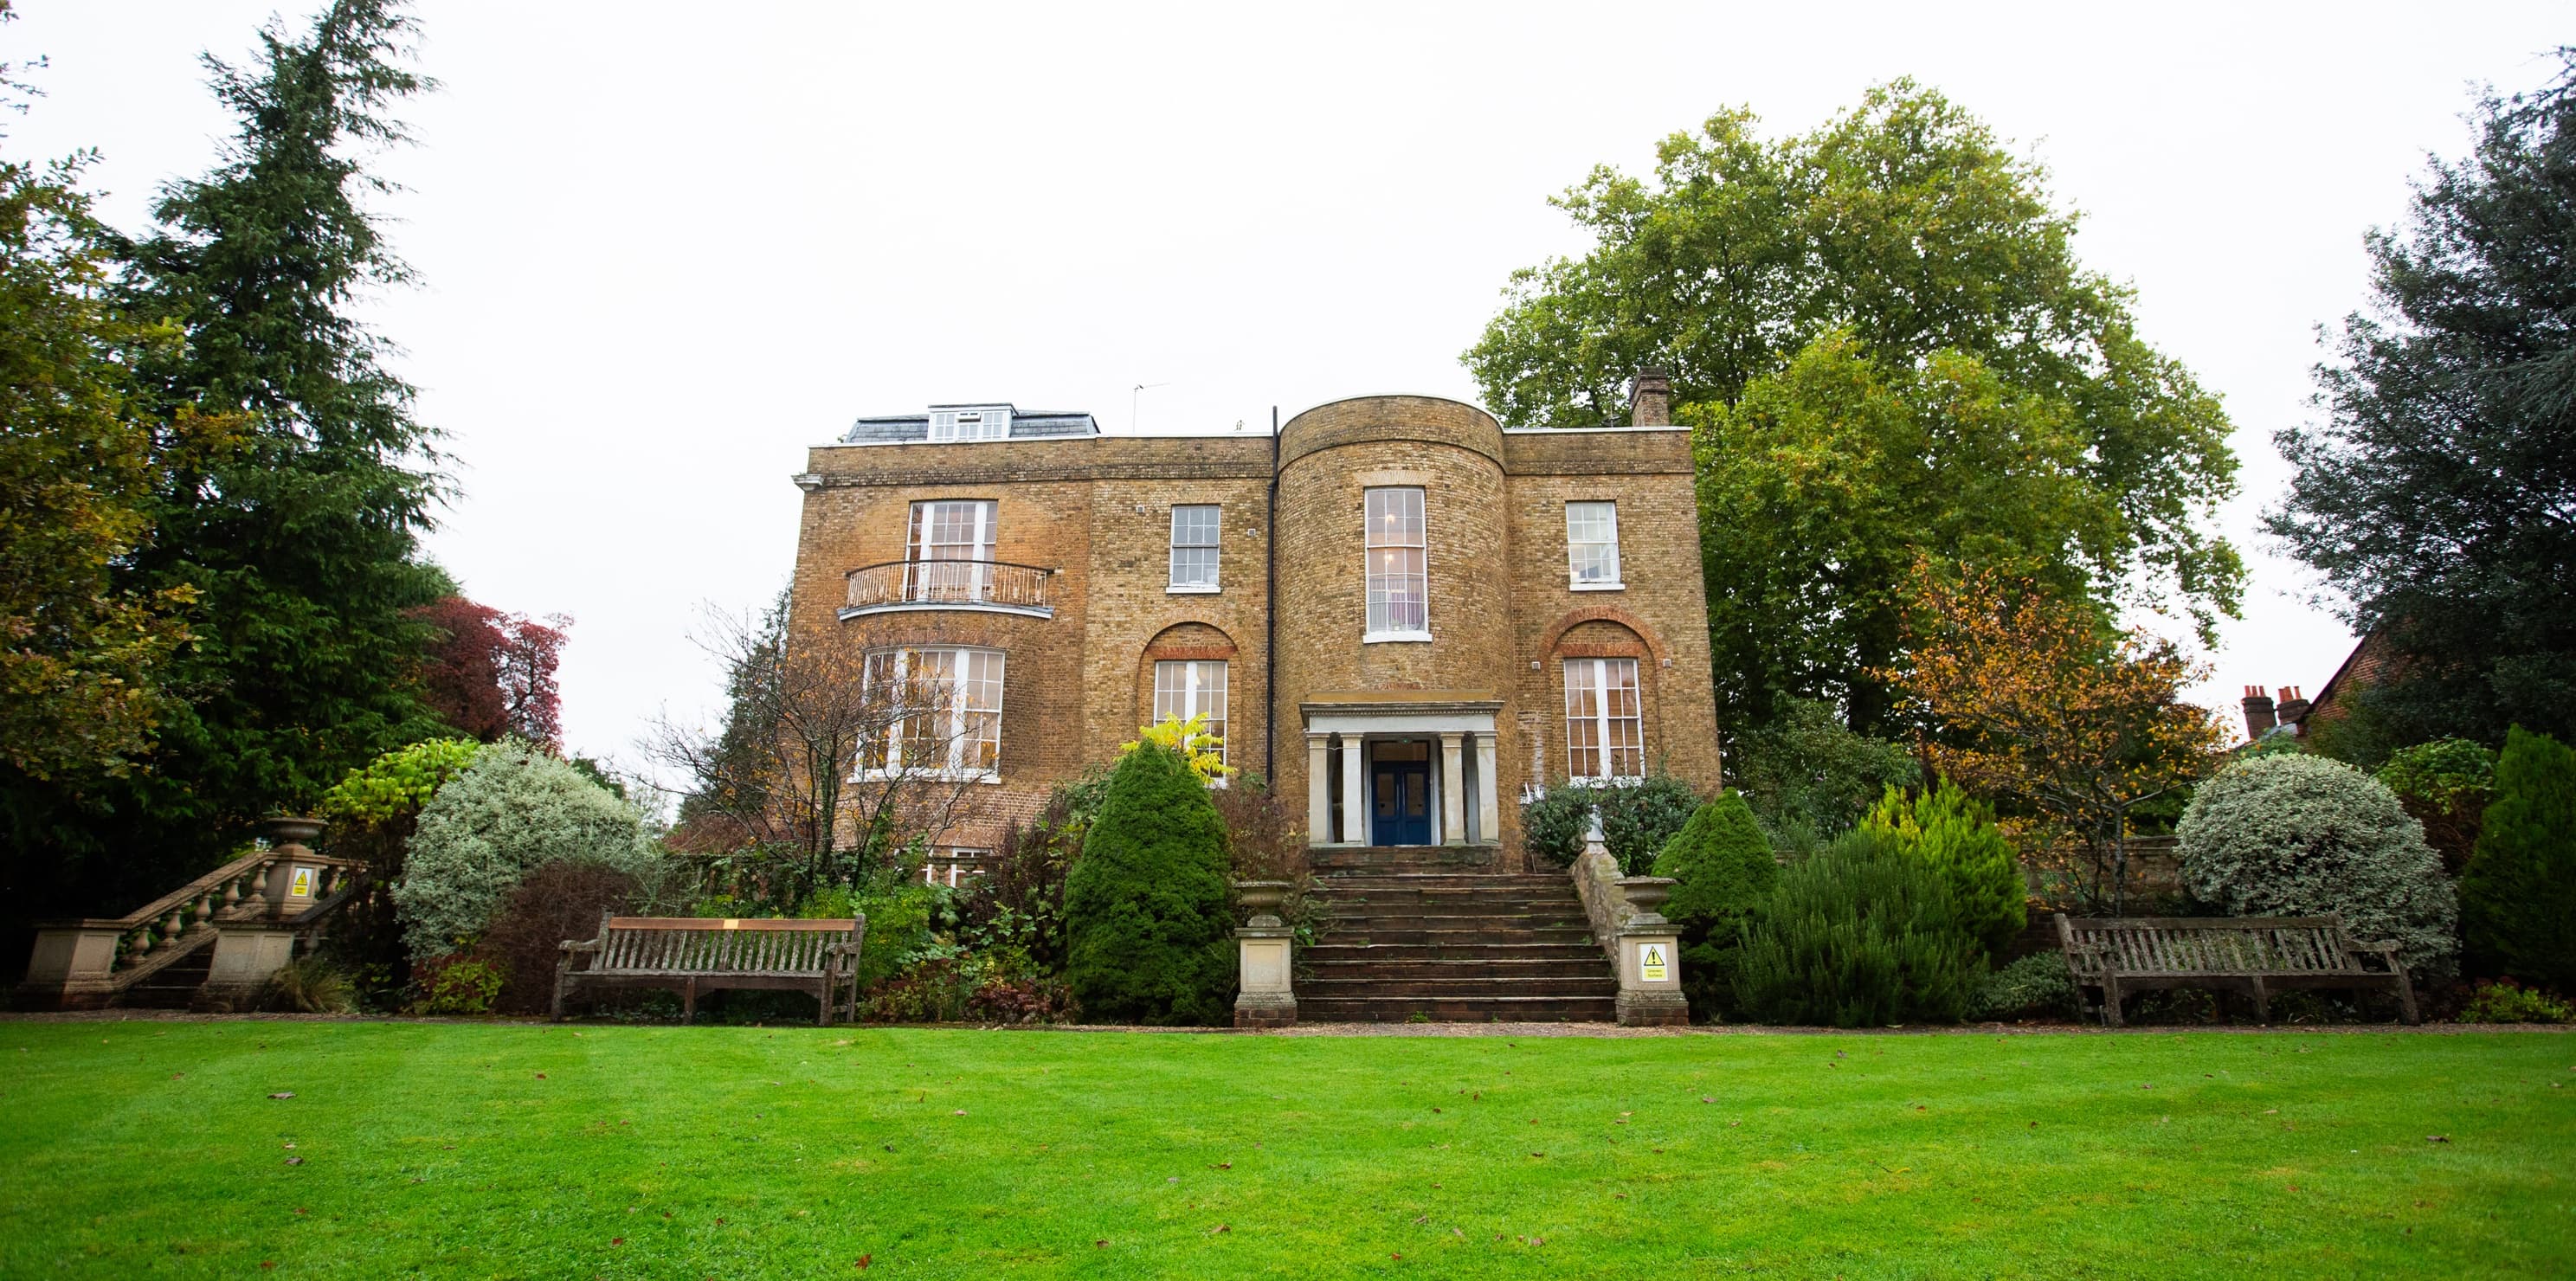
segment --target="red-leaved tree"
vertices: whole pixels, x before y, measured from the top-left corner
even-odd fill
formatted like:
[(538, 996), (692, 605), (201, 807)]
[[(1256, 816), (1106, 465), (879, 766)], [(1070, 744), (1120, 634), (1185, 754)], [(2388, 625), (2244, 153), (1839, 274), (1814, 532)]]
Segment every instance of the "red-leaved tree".
[(456, 729), (486, 743), (512, 733), (552, 748), (561, 745), (560, 692), (555, 673), (571, 618), (558, 614), (538, 620), (452, 596), (411, 612), (412, 616), (436, 628), (441, 635), (426, 654), (421, 672), (424, 700)]

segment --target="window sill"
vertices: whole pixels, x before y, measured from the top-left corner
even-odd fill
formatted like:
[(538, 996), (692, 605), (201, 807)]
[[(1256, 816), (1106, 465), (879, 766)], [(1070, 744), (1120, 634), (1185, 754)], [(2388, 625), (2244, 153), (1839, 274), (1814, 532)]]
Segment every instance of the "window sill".
[(1377, 632), (1363, 633), (1362, 644), (1391, 643), (1427, 643), (1433, 640), (1432, 634), (1427, 631), (1409, 632)]
[(1167, 594), (1217, 594), (1222, 590), (1220, 585), (1172, 585), (1167, 587)]
[(860, 771), (853, 781), (870, 782), (900, 781), (945, 782), (968, 782), (997, 785), (1002, 781), (997, 771), (936, 769), (932, 770), (894, 770), (873, 769)]
[(1579, 582), (1570, 582), (1569, 590), (1579, 592), (1622, 591), (1626, 588), (1624, 582), (1593, 583)]

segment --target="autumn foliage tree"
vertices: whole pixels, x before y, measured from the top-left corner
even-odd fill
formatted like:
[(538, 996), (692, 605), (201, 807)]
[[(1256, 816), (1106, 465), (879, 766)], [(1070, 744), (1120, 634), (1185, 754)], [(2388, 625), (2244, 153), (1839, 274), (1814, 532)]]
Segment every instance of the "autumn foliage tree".
[(1905, 664), (1885, 674), (1925, 728), (1924, 751), (1936, 772), (1990, 798), (2021, 802), (2081, 845), (2091, 864), (2076, 886), (2081, 895), (2117, 913), (2125, 907), (2126, 821), (2132, 806), (2198, 778), (2214, 766), (2225, 733), (2210, 712), (2180, 701), (2180, 691), (2201, 673), (2166, 639), (2109, 628), (2094, 605), (2047, 594), (2006, 572), (1973, 568), (1950, 577), (1918, 563), (1915, 590), (1924, 607), (1911, 626)]
[(412, 616), (436, 629), (437, 637), (423, 660), (420, 695), (441, 718), (461, 732), (485, 743), (511, 734), (557, 749), (561, 739), (561, 696), (555, 673), (571, 619), (558, 613), (540, 621), (452, 595), (410, 612)]

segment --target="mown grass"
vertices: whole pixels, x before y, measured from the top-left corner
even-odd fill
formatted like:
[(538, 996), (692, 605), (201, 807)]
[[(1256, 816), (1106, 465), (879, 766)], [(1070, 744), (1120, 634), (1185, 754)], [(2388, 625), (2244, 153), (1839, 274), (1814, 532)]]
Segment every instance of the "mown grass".
[(1733, 1035), (1627, 1039), (1440, 1037), (1303, 1038), (931, 1030), (140, 1021), (0, 1024), (0, 1275), (854, 1277), (901, 1276), (2567, 1276), (2576, 1269), (2576, 1043), (2554, 1034)]

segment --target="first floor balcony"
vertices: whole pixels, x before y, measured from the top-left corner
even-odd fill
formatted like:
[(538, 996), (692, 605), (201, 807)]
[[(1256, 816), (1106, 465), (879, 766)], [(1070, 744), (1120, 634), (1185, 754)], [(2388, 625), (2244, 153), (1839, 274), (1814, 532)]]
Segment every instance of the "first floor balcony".
[(932, 610), (966, 610), (1051, 618), (1055, 610), (1049, 600), (1049, 581), (1057, 571), (1047, 568), (989, 560), (938, 559), (885, 562), (848, 571), (846, 603), (837, 613), (844, 620), (875, 613)]

